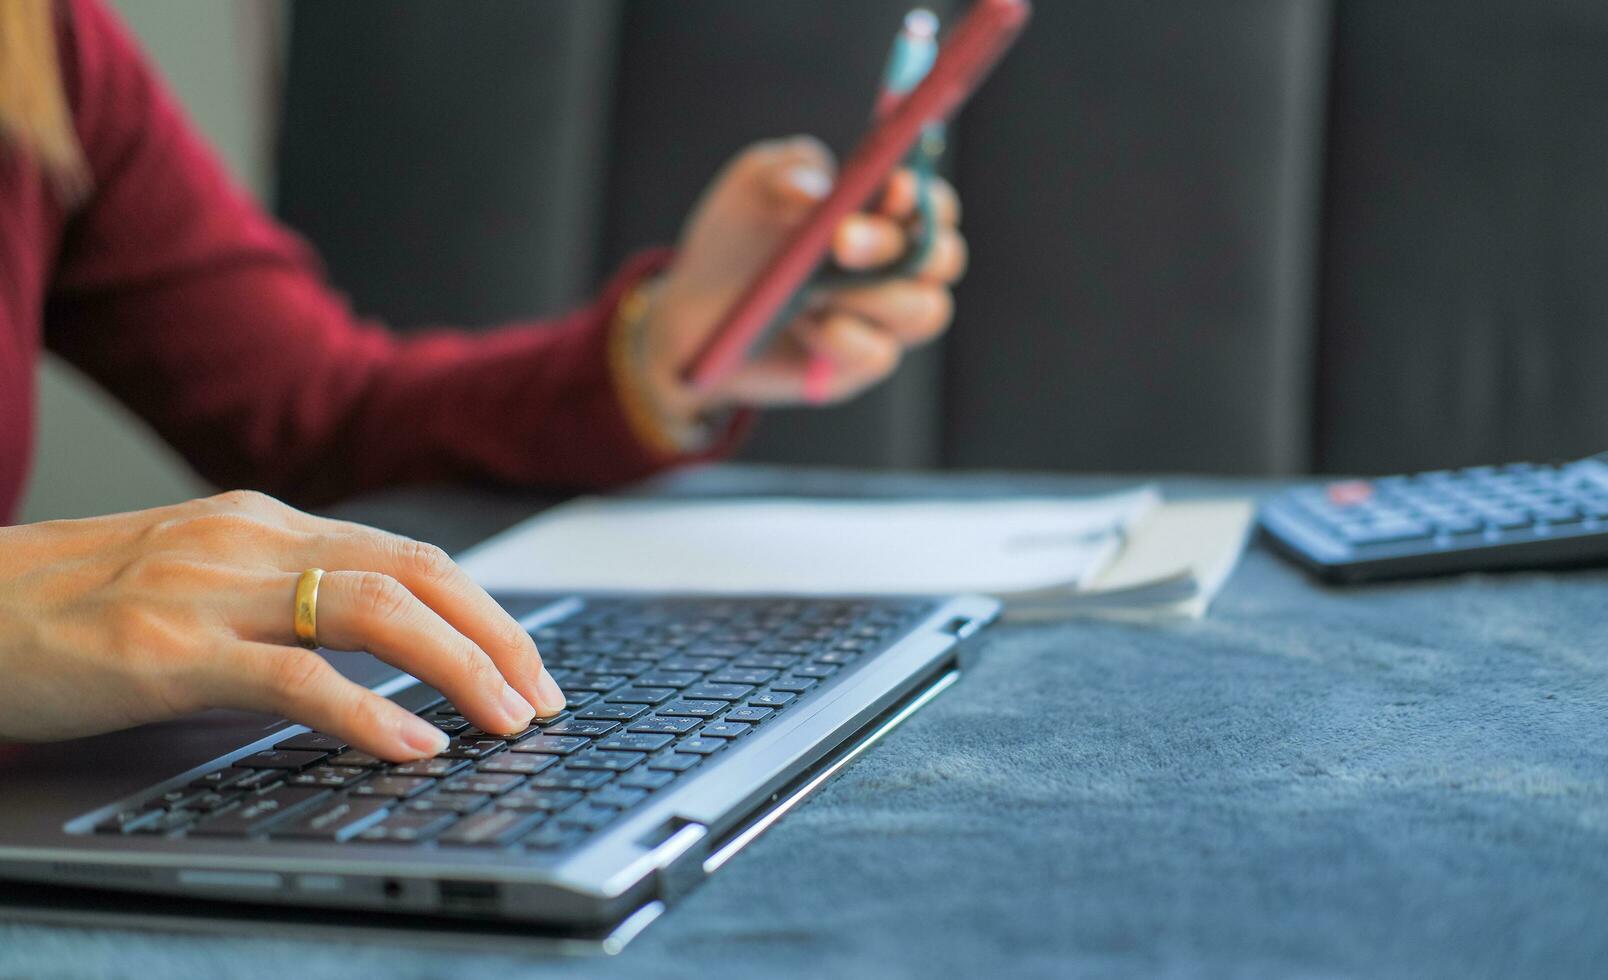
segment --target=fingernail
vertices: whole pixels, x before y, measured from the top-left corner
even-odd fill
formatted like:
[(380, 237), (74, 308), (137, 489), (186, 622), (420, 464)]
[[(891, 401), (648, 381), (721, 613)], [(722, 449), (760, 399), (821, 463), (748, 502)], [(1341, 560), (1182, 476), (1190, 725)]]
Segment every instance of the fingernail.
[(556, 714), (563, 710), (566, 704), (566, 697), (548, 671), (544, 667), (537, 681), (537, 688), (543, 716), (548, 716)]
[(795, 190), (813, 199), (824, 198), (831, 190), (832, 178), (821, 169), (811, 166), (795, 166), (783, 172), (782, 181)]
[(449, 742), (449, 737), (442, 731), (421, 718), (409, 715), (403, 721), (401, 727), (402, 740), (409, 750), (423, 756), (432, 757), (445, 750)]
[(502, 707), (509, 716), (522, 727), (535, 716), (535, 710), (516, 690), (505, 684), (501, 697)]
[(841, 247), (852, 254), (854, 258), (862, 257), (873, 251), (879, 243), (879, 237), (874, 227), (865, 221), (852, 217), (845, 220), (839, 230)]

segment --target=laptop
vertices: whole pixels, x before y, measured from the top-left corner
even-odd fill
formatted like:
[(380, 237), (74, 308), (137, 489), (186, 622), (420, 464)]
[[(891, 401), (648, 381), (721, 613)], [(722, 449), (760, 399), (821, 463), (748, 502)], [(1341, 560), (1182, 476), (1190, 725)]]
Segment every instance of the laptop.
[(264, 920), (325, 929), (345, 923), (409, 934), (533, 936), (580, 948), (616, 951), (844, 765), (959, 678), (961, 642), (998, 615), (998, 602), (986, 597), (660, 597), (499, 595), (498, 599), (533, 636), (569, 700), (565, 712), (509, 737), (476, 731), (436, 690), (364, 654), (322, 652), (342, 673), (430, 720), (453, 737), (442, 757), (387, 765), (320, 733), (269, 716), (221, 711), (77, 741), (0, 746), (0, 914), (194, 928)]

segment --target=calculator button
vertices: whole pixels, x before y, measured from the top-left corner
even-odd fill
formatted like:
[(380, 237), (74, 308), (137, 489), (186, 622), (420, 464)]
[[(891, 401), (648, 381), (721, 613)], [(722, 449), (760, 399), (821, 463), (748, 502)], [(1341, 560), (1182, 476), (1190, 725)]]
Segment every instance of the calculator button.
[(1582, 520), (1582, 516), (1572, 505), (1550, 505), (1536, 508), (1533, 512), (1537, 520), (1543, 521), (1550, 525), (1577, 523)]
[(1428, 528), (1420, 524), (1412, 523), (1394, 523), (1385, 525), (1349, 528), (1344, 531), (1344, 536), (1349, 543), (1356, 545), (1378, 544), (1419, 539), (1430, 536)]
[(1484, 524), (1478, 519), (1471, 516), (1448, 516), (1435, 518), (1436, 530), (1440, 533), (1449, 535), (1474, 533), (1480, 530)]
[(1353, 481), (1332, 482), (1326, 489), (1326, 497), (1331, 504), (1344, 507), (1358, 505), (1370, 500), (1374, 495), (1374, 487), (1368, 481)]

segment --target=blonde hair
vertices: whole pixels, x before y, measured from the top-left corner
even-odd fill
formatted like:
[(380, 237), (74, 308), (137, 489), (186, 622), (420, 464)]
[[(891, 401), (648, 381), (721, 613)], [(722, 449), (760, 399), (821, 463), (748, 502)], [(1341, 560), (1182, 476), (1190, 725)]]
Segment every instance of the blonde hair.
[(75, 201), (88, 187), (88, 168), (76, 135), (58, 61), (54, 19), (56, 14), (54, 0), (0, 0), (0, 131), (16, 150), (33, 156), (63, 198)]

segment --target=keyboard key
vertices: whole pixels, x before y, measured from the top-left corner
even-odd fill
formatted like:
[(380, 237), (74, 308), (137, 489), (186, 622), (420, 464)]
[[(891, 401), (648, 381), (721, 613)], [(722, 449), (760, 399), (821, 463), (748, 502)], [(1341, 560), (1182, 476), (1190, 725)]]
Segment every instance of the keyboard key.
[(585, 747), (592, 743), (588, 737), (544, 734), (526, 740), (513, 748), (513, 752), (518, 754), (537, 753), (553, 755), (568, 755)]
[(332, 841), (345, 841), (383, 819), (387, 814), (392, 801), (382, 798), (361, 798), (348, 796), (323, 804), (304, 817), (274, 832), (275, 837)]
[(617, 783), (598, 790), (588, 797), (588, 802), (594, 806), (627, 809), (649, 796), (648, 789), (636, 787), (627, 787)]
[(566, 767), (573, 770), (605, 770), (613, 772), (621, 772), (629, 770), (646, 758), (646, 753), (618, 751), (594, 751), (566, 760)]
[(194, 788), (216, 791), (231, 787), (240, 780), (252, 774), (253, 770), (232, 767), (213, 771), (195, 779), (189, 785)]
[(638, 684), (648, 687), (657, 687), (680, 688), (701, 680), (703, 676), (701, 672), (689, 671), (665, 670), (661, 669), (639, 675), (636, 679)]
[(375, 768), (387, 765), (388, 764), (367, 753), (355, 750), (351, 750), (342, 753), (327, 761), (330, 765), (344, 767), (369, 768)]
[(526, 776), (513, 773), (496, 773), (476, 772), (465, 774), (455, 777), (443, 785), (443, 790), (450, 792), (497, 796), (512, 790), (525, 782)]
[(582, 799), (582, 794), (578, 791), (529, 787), (501, 796), (497, 801), (497, 806), (504, 808), (553, 811), (562, 810)]
[(699, 726), (700, 720), (695, 717), (662, 717), (644, 718), (632, 724), (629, 730), (634, 733), (645, 733), (679, 735), (684, 734)]
[(700, 737), (729, 739), (739, 737), (752, 730), (752, 726), (748, 724), (721, 721), (704, 725), (699, 732)]
[[(778, 653), (752, 653), (736, 658), (732, 663), (733, 668), (759, 668), (773, 671), (785, 669), (798, 662), (800, 656), (796, 654)], [(755, 684), (763, 683), (764, 679), (747, 682)], [(710, 677), (711, 681), (720, 681), (720, 677)], [(720, 674), (729, 674), (731, 671), (721, 671)]]
[(457, 735), (468, 730), (471, 726), (468, 720), (458, 715), (450, 715), (431, 719), (435, 726), (447, 734), (452, 735)]
[(725, 666), (727, 662), (723, 659), (701, 656), (678, 656), (661, 661), (659, 665), (660, 669), (693, 672), (701, 675), (709, 671), (719, 669)]
[(796, 695), (784, 692), (768, 691), (748, 697), (748, 704), (753, 707), (772, 708), (779, 708), (791, 703), (797, 699)]
[(310, 751), (330, 753), (344, 752), (349, 746), (345, 741), (333, 736), (317, 732), (305, 732), (286, 739), (276, 744), (274, 748), (280, 750)]
[(673, 735), (636, 732), (622, 732), (608, 737), (597, 743), (597, 748), (604, 750), (636, 751), (647, 752), (657, 751), (674, 741)]
[(604, 785), (613, 778), (613, 772), (602, 770), (571, 770), (567, 768), (559, 770), (550, 770), (532, 777), (530, 782), (533, 787), (544, 788), (588, 791)]
[(668, 700), (676, 695), (676, 690), (669, 688), (628, 687), (608, 695), (604, 701), (610, 703), (621, 703), (647, 705), (656, 705)]
[(240, 798), (235, 793), (227, 791), (221, 793), (208, 791), (186, 802), (185, 809), (200, 813), (205, 813), (219, 810)]
[(132, 833), (142, 824), (153, 824), (162, 818), (167, 811), (160, 809), (136, 808), (117, 812), (104, 819), (94, 827), (96, 832), (113, 834)]
[(287, 774), (285, 770), (261, 769), (252, 771), (247, 775), (242, 777), (233, 784), (231, 789), (239, 791), (254, 791), (260, 793), (276, 787), (285, 779)]
[(690, 687), (683, 692), (688, 699), (709, 700), (740, 701), (755, 689), (752, 685), (734, 684), (713, 684), (707, 683)]
[(770, 690), (792, 693), (803, 693), (819, 683), (818, 679), (789, 675), (770, 684)]
[(352, 795), (367, 796), (375, 796), (404, 799), (419, 795), (434, 786), (436, 781), (428, 778), (410, 777), (379, 776), (360, 784), (351, 791)]
[(319, 766), (293, 775), (288, 781), (290, 785), (305, 786), (314, 786), (335, 789), (348, 787), (368, 777), (370, 770), (352, 767)]
[(672, 771), (655, 770), (650, 768), (638, 768), (624, 775), (617, 780), (617, 786), (650, 790), (660, 789), (672, 782), (676, 778), (676, 773)]
[(472, 763), (466, 759), (436, 757), (392, 766), (388, 771), (387, 775), (435, 778), (444, 778), (469, 767)]
[(466, 739), (492, 739), (513, 743), (541, 732), (544, 726), (536, 719), (531, 724), (522, 730), (511, 733), (503, 733), (487, 732), (478, 728), (471, 728), (466, 730), (462, 737)]
[(507, 743), (501, 740), (479, 739), (471, 740), (453, 739), (449, 744), (447, 749), (440, 754), (444, 757), (477, 760), (496, 753), (505, 748)]
[(725, 739), (712, 737), (706, 738), (702, 736), (684, 739), (676, 744), (675, 751), (679, 753), (690, 753), (698, 755), (708, 755), (723, 749), (727, 744)]
[(557, 814), (555, 819), (561, 827), (577, 827), (587, 830), (596, 830), (616, 820), (620, 815), (619, 810), (611, 807), (595, 805), (589, 802), (581, 802)]
[(566, 693), (566, 710), (571, 712), (585, 707), (598, 700), (600, 695), (587, 692)]
[(329, 791), (316, 788), (282, 786), (250, 799), (240, 806), (217, 815), (189, 831), (191, 835), (206, 837), (241, 837), (259, 833), (281, 820), (286, 819), (328, 797)]
[(744, 707), (732, 709), (722, 720), (732, 722), (756, 723), (763, 721), (773, 713), (773, 709), (760, 707)]
[(525, 837), (520, 843), (529, 848), (539, 850), (561, 850), (566, 849), (584, 839), (588, 832), (580, 828), (561, 826), (554, 822), (549, 822)]
[(863, 654), (858, 651), (835, 650), (820, 654), (814, 658), (814, 662), (819, 664), (844, 665), (851, 663), (858, 659)]
[(390, 815), (378, 824), (360, 832), (356, 839), (363, 842), (409, 844), (431, 839), (458, 820), (456, 813), (444, 811), (436, 812), (421, 812), (405, 811)]
[(301, 770), (325, 761), (327, 753), (300, 751), (283, 751), (270, 749), (262, 751), (238, 760), (237, 765), (245, 768), (287, 770)]
[(547, 735), (567, 735), (595, 737), (605, 735), (619, 728), (619, 723), (597, 720), (584, 720), (570, 719), (549, 727), (545, 730)]
[[(765, 683), (778, 673), (773, 669), (746, 668), (748, 669), (729, 668), (710, 675), (706, 680), (712, 684), (727, 684), (755, 686)], [(696, 696), (689, 693), (689, 697)]]
[(680, 772), (689, 769), (698, 764), (702, 757), (696, 754), (669, 753), (653, 759), (647, 763), (647, 768)]
[(839, 668), (833, 665), (814, 663), (795, 668), (792, 672), (793, 676), (818, 679), (824, 679), (836, 673)]
[(566, 690), (587, 693), (602, 693), (610, 691), (627, 683), (629, 678), (618, 675), (587, 675), (569, 680), (564, 685)]
[(506, 773), (524, 775), (532, 775), (558, 763), (559, 759), (554, 755), (510, 752), (502, 754), (477, 764), (475, 770), (485, 773)]
[(584, 720), (595, 720), (628, 721), (640, 716), (648, 710), (646, 706), (638, 704), (606, 704), (597, 704), (577, 713), (576, 718)]
[(492, 808), (464, 817), (438, 838), (440, 844), (450, 846), (504, 846), (518, 839), (547, 819), (546, 812)]
[(129, 833), (145, 835), (166, 835), (187, 826), (197, 819), (198, 814), (181, 810), (171, 812), (157, 810), (155, 814), (155, 819), (138, 822), (128, 828)]
[(726, 702), (715, 700), (678, 700), (657, 711), (660, 716), (679, 717), (707, 718), (718, 714), (728, 706)]
[(170, 810), (191, 808), (195, 802), (209, 795), (215, 795), (209, 790), (186, 787), (167, 792), (155, 800), (148, 802), (143, 809), (158, 808)]
[(456, 814), (465, 814), (477, 811), (489, 803), (491, 799), (490, 795), (482, 794), (452, 793), (436, 791), (405, 802), (405, 810), (416, 812), (446, 812)]

